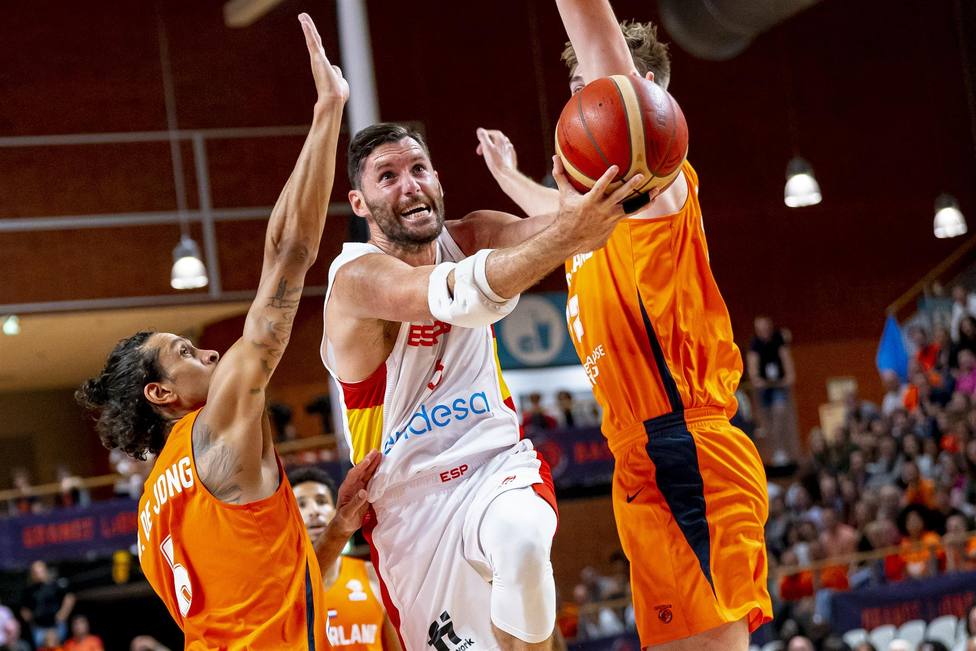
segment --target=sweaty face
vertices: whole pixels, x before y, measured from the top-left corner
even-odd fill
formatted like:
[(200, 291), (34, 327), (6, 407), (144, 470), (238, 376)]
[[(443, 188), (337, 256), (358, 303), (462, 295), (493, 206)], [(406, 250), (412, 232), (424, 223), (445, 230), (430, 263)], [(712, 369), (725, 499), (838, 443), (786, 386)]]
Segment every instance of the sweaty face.
[(334, 518), (336, 511), (333, 498), (327, 486), (313, 481), (306, 481), (293, 487), (293, 491), (297, 500), (304, 524), (312, 541), (316, 540), (324, 531), (329, 522)]
[(360, 194), (369, 214), (387, 239), (396, 244), (408, 247), (419, 246), (434, 241), (443, 229), (444, 217), (443, 191), (428, 157), (421, 146), (411, 138), (405, 138), (397, 142), (380, 145), (364, 160)]
[(176, 395), (175, 407), (193, 409), (205, 403), (213, 373), (219, 360), (219, 355), (216, 351), (199, 349), (193, 346), (188, 338), (169, 333), (156, 333), (149, 338), (143, 346), (158, 348), (158, 362), (164, 376), (162, 383)]

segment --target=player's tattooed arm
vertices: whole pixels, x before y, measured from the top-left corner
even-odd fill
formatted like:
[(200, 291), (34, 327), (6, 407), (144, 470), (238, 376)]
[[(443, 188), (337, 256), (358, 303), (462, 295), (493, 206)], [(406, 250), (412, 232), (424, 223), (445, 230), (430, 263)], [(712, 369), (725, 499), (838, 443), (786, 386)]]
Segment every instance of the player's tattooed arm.
[(299, 305), (305, 276), (317, 257), (325, 223), (334, 179), (337, 143), (349, 89), (339, 69), (331, 64), (325, 54), (320, 36), (310, 18), (303, 13), (300, 17), (317, 94), (310, 129), (296, 163), (271, 212), (265, 237), (262, 270), (255, 299), (246, 316), (243, 335), (225, 354), (213, 372), (206, 402), (194, 426), (208, 426), (223, 445), (233, 446), (239, 459), (215, 459), (223, 469), (240, 462), (240, 490), (249, 497), (258, 486), (266, 488), (261, 464), (270, 449), (265, 430), (265, 389), (287, 346)]
[(200, 423), (193, 428), (192, 443), (195, 465), (200, 479), (209, 492), (221, 501), (229, 503), (240, 503), (242, 492), (238, 477), (243, 468), (240, 461), (240, 452), (234, 447), (215, 435), (213, 429), (204, 423)]

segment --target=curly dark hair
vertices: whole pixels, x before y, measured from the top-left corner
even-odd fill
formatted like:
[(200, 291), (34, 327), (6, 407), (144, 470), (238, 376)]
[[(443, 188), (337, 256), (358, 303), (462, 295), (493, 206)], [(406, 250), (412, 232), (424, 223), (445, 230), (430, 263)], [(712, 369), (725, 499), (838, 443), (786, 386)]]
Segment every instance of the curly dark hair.
[(75, 401), (94, 416), (97, 431), (104, 446), (109, 449), (118, 448), (135, 458), (144, 460), (148, 453), (156, 454), (162, 449), (167, 429), (167, 422), (144, 396), (145, 384), (163, 379), (165, 375), (159, 365), (159, 349), (144, 345), (155, 332), (141, 331), (119, 342), (109, 355), (101, 374), (85, 381), (75, 393)]
[(333, 501), (337, 499), (337, 491), (335, 483), (329, 474), (320, 467), (312, 465), (305, 465), (292, 468), (287, 473), (288, 480), (292, 487), (308, 482), (317, 483), (325, 486), (328, 490)]
[[(654, 72), (654, 81), (663, 88), (667, 89), (670, 79), (670, 56), (668, 50), (668, 45), (658, 40), (657, 35), (657, 26), (650, 22), (644, 23), (625, 20), (620, 23), (620, 27), (632, 55), (637, 72), (643, 77), (649, 71)], [(571, 73), (577, 67), (578, 61), (572, 44), (568, 41), (560, 58), (565, 62)]]

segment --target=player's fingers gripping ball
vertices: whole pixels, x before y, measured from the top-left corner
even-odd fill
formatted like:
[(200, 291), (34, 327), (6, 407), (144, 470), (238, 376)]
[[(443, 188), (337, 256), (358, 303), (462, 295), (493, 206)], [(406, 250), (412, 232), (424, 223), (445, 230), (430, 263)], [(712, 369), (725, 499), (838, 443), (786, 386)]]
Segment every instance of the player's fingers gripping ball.
[(688, 128), (682, 111), (672, 96), (654, 82), (632, 75), (617, 75), (595, 80), (573, 95), (562, 111), (556, 130), (556, 150), (561, 159), (570, 182), (579, 192), (586, 192), (611, 165), (617, 165), (621, 171), (606, 192), (611, 192), (637, 173), (643, 174), (645, 181), (622, 203), (628, 213), (636, 211), (669, 186), (677, 176), (688, 151)]

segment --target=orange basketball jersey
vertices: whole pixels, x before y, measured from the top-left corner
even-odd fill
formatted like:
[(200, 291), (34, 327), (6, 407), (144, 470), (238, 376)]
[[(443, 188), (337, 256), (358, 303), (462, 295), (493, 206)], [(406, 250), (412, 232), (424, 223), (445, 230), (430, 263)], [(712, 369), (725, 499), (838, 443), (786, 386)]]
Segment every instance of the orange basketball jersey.
[(341, 647), (350, 651), (383, 651), (382, 636), (385, 611), (381, 602), (374, 593), (370, 585), (366, 562), (362, 560), (348, 557), (342, 557), (339, 575), (336, 581), (326, 593), (325, 598), (328, 609), (328, 631), (330, 643), (336, 648)]
[(138, 549), (142, 571), (184, 633), (187, 650), (222, 649), (327, 649), (324, 593), (319, 566), (290, 486), (279, 462), (280, 486), (270, 497), (240, 506), (219, 501), (201, 483), (193, 460), (191, 432), (198, 410), (179, 420), (173, 427), (147, 481), (139, 507)]
[(568, 290), (567, 316), (571, 337), (598, 400), (604, 410), (603, 429), (613, 452), (647, 436), (643, 421), (692, 408), (715, 407), (731, 418), (737, 409), (734, 393), (742, 373), (742, 359), (734, 341), (728, 312), (709, 267), (708, 253), (697, 194), (698, 178), (687, 161), (681, 166), (689, 186), (684, 208), (669, 217), (654, 219), (629, 218), (617, 226), (606, 246), (595, 252), (576, 255), (566, 263)]

